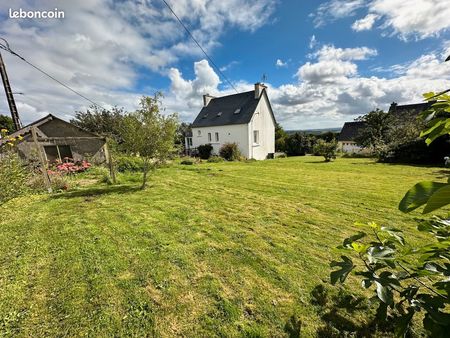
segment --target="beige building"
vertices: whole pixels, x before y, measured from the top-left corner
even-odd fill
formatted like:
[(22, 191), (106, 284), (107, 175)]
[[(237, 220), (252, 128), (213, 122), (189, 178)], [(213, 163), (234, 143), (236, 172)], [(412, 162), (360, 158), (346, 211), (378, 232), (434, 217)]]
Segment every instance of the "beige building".
[(224, 143), (237, 143), (243, 156), (250, 159), (262, 160), (273, 156), (275, 149), (275, 119), (269, 99), (267, 95), (267, 87), (260, 83), (256, 83), (253, 91), (220, 97), (216, 98), (209, 95), (204, 95), (203, 100), (204, 106), (192, 124), (192, 135), (186, 138), (186, 144), (189, 148), (194, 149), (201, 145), (210, 144), (213, 146), (213, 153), (218, 154), (221, 147)]

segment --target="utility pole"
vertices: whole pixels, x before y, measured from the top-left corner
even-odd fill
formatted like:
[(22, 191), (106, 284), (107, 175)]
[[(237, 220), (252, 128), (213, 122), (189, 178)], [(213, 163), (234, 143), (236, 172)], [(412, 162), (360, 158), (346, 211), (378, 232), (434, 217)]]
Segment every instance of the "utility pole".
[(15, 129), (16, 131), (22, 128), (22, 126), (18, 113), (14, 98), (9, 81), (7, 74), (5, 65), (2, 58), (1, 53), (0, 54), (0, 72), (8, 103), (10, 109), (11, 115)]

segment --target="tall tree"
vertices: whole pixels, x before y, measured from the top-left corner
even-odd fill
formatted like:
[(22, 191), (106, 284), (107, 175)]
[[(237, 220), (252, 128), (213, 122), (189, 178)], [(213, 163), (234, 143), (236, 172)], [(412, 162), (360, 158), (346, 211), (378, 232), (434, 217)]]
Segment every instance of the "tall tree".
[(158, 163), (165, 161), (175, 150), (175, 137), (178, 124), (178, 118), (176, 114), (166, 115), (161, 114), (161, 100), (162, 94), (158, 93), (153, 97), (142, 97), (139, 110), (125, 115), (121, 124), (120, 133), (123, 140), (122, 148), (128, 153), (139, 156), (143, 163), (143, 180), (141, 190), (146, 187), (148, 173), (150, 169), (154, 169)]
[(124, 116), (126, 113), (124, 108), (113, 107), (109, 110), (99, 108), (95, 106), (91, 106), (85, 112), (77, 111), (74, 118), (70, 122), (75, 125), (86, 130), (105, 136), (112, 138), (117, 142), (121, 141), (119, 126), (120, 126)]
[(386, 148), (386, 144), (390, 141), (389, 139), (390, 133), (389, 133), (391, 122), (391, 116), (383, 111), (378, 109), (370, 112), (363, 116), (357, 118), (356, 121), (364, 121), (366, 124), (366, 126), (361, 132), (355, 140), (358, 145), (372, 149), (375, 154), (379, 154)]
[(277, 121), (275, 124), (275, 150), (278, 151), (282, 152), (285, 151), (286, 141), (286, 139), (288, 135), (282, 127)]

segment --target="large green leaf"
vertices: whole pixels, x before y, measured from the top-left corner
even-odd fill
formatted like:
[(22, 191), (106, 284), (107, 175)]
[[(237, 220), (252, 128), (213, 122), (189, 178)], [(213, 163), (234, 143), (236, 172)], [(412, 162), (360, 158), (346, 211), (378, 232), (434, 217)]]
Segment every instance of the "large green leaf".
[(336, 266), (341, 268), (339, 269), (331, 272), (330, 275), (331, 282), (334, 286), (338, 280), (341, 284), (342, 283), (344, 282), (348, 275), (352, 270), (355, 267), (351, 259), (346, 256), (341, 256), (341, 257), (343, 261), (341, 262), (333, 261), (330, 263), (330, 267), (334, 267)]
[(443, 184), (445, 185), (433, 193), (431, 197), (429, 199), (423, 211), (424, 214), (431, 212), (444, 206), (450, 204), (450, 184)]
[(412, 211), (421, 206), (427, 203), (430, 197), (438, 190), (448, 184), (443, 183), (427, 181), (423, 181), (413, 186), (405, 195), (401, 201), (398, 207), (400, 211), (404, 212), (408, 212)]

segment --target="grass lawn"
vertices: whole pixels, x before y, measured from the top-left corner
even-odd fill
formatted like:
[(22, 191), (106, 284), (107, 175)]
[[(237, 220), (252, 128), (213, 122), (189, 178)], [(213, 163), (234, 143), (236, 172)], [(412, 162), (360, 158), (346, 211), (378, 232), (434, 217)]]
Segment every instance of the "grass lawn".
[(339, 159), (332, 163), (324, 163), (321, 158), (309, 156), (256, 162), (217, 163), (188, 166), (175, 165), (154, 172), (148, 190), (138, 191), (140, 175), (122, 176), (120, 185), (110, 186), (98, 183), (61, 194), (28, 196), (15, 199), (1, 206), (0, 239), (0, 336), (45, 337), (79, 336), (100, 337), (124, 336), (189, 337), (238, 336), (287, 336), (285, 325), (293, 315), (302, 321), (302, 336), (312, 336), (324, 323), (317, 306), (311, 305), (311, 290), (329, 277), (329, 262), (341, 253), (335, 248), (346, 236), (355, 232), (354, 221), (373, 221), (402, 228), (408, 240), (419, 241), (424, 239), (408, 236), (416, 233), (413, 219), (418, 213), (407, 215), (397, 211), (396, 206), (406, 190), (418, 181), (443, 176), (439, 168), (376, 164), (371, 159)]

